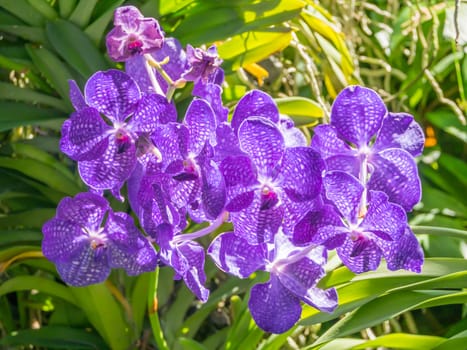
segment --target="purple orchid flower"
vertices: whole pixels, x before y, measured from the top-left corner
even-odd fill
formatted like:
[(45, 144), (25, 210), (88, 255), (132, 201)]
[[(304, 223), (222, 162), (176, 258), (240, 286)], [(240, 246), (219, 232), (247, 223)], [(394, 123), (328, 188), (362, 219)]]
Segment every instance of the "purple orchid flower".
[(238, 140), (239, 150), (225, 157), (220, 163), (220, 169), (225, 179), (227, 190), (227, 199), (226, 210), (230, 211), (235, 233), (247, 240), (250, 244), (254, 244), (273, 241), (273, 237), (283, 222), (287, 222), (293, 217), (288, 215), (296, 206), (302, 207), (301, 211), (304, 215), (309, 209), (310, 203), (317, 197), (321, 190), (321, 175), (324, 165), (319, 154), (308, 147), (286, 147), (283, 135), (277, 125), (267, 119), (259, 117), (248, 117), (238, 128)]
[(371, 190), (367, 193), (361, 183), (352, 175), (339, 171), (329, 171), (324, 178), (325, 196), (336, 210), (328, 205), (324, 206), (321, 211), (312, 211), (296, 225), (294, 233), (294, 242), (304, 243), (323, 244), (328, 249), (336, 249), (341, 260), (349, 269), (356, 273), (360, 273), (376, 269), (379, 265), (382, 256), (386, 259), (388, 268), (392, 270), (403, 269), (419, 272), (423, 263), (423, 253), (415, 237), (408, 227), (406, 214), (402, 207), (388, 201), (388, 196), (383, 192)]
[(175, 123), (160, 126), (153, 135), (153, 141), (163, 155), (162, 163), (164, 172), (171, 175), (171, 179), (167, 181), (165, 187), (175, 205), (179, 208), (187, 208), (192, 218), (197, 221), (210, 220), (216, 219), (223, 210), (225, 199), (225, 187), (224, 180), (218, 166), (213, 160), (213, 154), (212, 145), (214, 141), (216, 122), (213, 110), (205, 100), (195, 98), (188, 108), (183, 124)]
[(167, 224), (160, 224), (155, 233), (156, 241), (160, 248), (159, 257), (162, 262), (172, 267), (176, 274), (174, 279), (183, 279), (188, 288), (203, 302), (207, 301), (209, 294), (209, 290), (204, 287), (206, 280), (206, 276), (204, 271), (205, 255), (204, 248), (196, 242), (190, 239), (189, 234), (175, 234), (171, 225)]
[(252, 90), (244, 95), (239, 101), (234, 111), (231, 124), (236, 133), (239, 127), (244, 120), (252, 116), (265, 118), (276, 124), (283, 136), (286, 147), (307, 146), (307, 141), (305, 136), (299, 129), (295, 127), (293, 120), (287, 116), (279, 114), (278, 108), (274, 100), (266, 93), (259, 90)]
[(209, 82), (214, 83), (218, 79), (217, 74), (223, 61), (219, 58), (216, 46), (209, 47), (207, 51), (205, 51), (199, 48), (194, 48), (190, 45), (187, 45), (187, 57), (190, 67), (182, 76), (185, 80), (195, 82), (201, 81), (205, 84)]
[(140, 55), (152, 52), (161, 48), (164, 40), (163, 33), (160, 28), (159, 23), (153, 18), (145, 18), (137, 8), (133, 6), (124, 6), (116, 9), (114, 16), (114, 28), (107, 34), (106, 39), (107, 51), (110, 57), (115, 61), (125, 61), (136, 55)]
[(157, 264), (157, 255), (154, 249), (148, 241), (136, 228), (131, 217), (125, 213), (113, 212), (105, 199), (97, 194), (89, 193), (81, 193), (72, 198), (66, 197), (58, 205), (56, 216), (44, 224), (43, 229), (44, 238), (42, 244), (42, 249), (45, 257), (54, 262), (61, 277), (68, 284), (75, 286), (83, 286), (103, 282), (109, 275), (111, 268), (124, 268), (131, 276), (154, 270)]
[[(187, 59), (186, 54), (178, 40), (174, 38), (166, 38), (162, 47), (158, 50), (151, 53), (153, 59), (158, 62), (164, 62), (163, 69), (171, 79), (175, 82), (182, 78), (183, 73), (189, 69), (189, 65)], [(126, 61), (125, 66), (125, 70), (139, 85), (142, 91), (149, 92), (155, 92), (151, 81), (148, 74), (147, 69), (151, 69), (155, 75), (158, 84), (163, 93), (166, 93), (168, 89), (168, 84), (159, 73), (153, 67), (145, 68), (145, 58), (142, 56), (135, 56)]]
[[(84, 91), (84, 98), (74, 82), (70, 84), (70, 94), (73, 104), (77, 110), (62, 126), (62, 137), (60, 143), (61, 150), (71, 158), (78, 162), (79, 172), (84, 182), (93, 189), (99, 191), (111, 189), (113, 193), (117, 193), (136, 165), (137, 155), (137, 141), (140, 135), (148, 134), (160, 124), (176, 120), (176, 114), (175, 107), (162, 96), (151, 94), (141, 95), (139, 88), (131, 77), (119, 70), (110, 70), (103, 72), (97, 72), (87, 82)], [(105, 116), (106, 120), (102, 119), (101, 114)]]
[(323, 290), (315, 286), (325, 273), (322, 267), (326, 259), (326, 252), (324, 247), (311, 246), (303, 248), (296, 247), (281, 233), (276, 234), (274, 244), (265, 243), (253, 245), (232, 232), (228, 232), (220, 235), (213, 241), (208, 249), (208, 253), (220, 269), (241, 278), (246, 278), (256, 271), (263, 270), (270, 273), (270, 280), (265, 283), (255, 285), (252, 289), (248, 306), (257, 325), (265, 331), (275, 333), (282, 333), (288, 330), (299, 320), (301, 313), (300, 300), (322, 311), (331, 312), (337, 307), (337, 295), (335, 289)]
[(328, 170), (340, 170), (348, 172), (366, 182), (370, 178), (367, 185), (369, 189), (386, 192), (390, 201), (400, 204), (405, 210), (410, 211), (421, 198), (421, 186), (416, 164), (413, 157), (421, 154), (424, 143), (423, 131), (410, 115), (388, 113), (383, 101), (372, 89), (356, 86), (352, 86), (343, 90), (337, 97), (332, 107), (331, 116), (331, 124), (317, 126), (314, 130), (315, 134), (312, 140), (312, 147), (320, 152), (324, 159)]

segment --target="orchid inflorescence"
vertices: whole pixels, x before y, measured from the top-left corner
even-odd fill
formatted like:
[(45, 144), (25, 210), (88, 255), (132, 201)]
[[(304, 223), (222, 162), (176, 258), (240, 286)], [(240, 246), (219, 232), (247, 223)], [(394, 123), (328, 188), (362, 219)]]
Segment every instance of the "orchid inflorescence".
[[(78, 164), (80, 176), (89, 188), (88, 192), (65, 198), (58, 205), (56, 216), (44, 225), (43, 254), (56, 264), (60, 276), (68, 285), (83, 286), (103, 282), (113, 268), (124, 268), (130, 276), (152, 271), (159, 265), (172, 266), (176, 279), (183, 279), (189, 289), (203, 302), (209, 297), (204, 270), (205, 248), (195, 239), (212, 234), (226, 221), (232, 222), (233, 231), (216, 235), (206, 252), (222, 271), (245, 279), (258, 270), (269, 271), (270, 281), (253, 285), (248, 306), (257, 325), (268, 332), (283, 333), (300, 319), (302, 301), (322, 311), (331, 312), (337, 307), (337, 294), (334, 288), (323, 290), (316, 285), (323, 276), (328, 250), (335, 249), (343, 264), (356, 274), (376, 269), (384, 257), (389, 270), (405, 269), (420, 273), (424, 254), (407, 222), (407, 214), (421, 198), (420, 182), (414, 157), (421, 154), (424, 138), (421, 128), (409, 114), (388, 112), (381, 98), (372, 89), (351, 85), (338, 95), (331, 109), (330, 124), (315, 127), (311, 145), (289, 117), (281, 115), (273, 99), (259, 90), (249, 91), (236, 105), (230, 120), (221, 98), (224, 75), (215, 45), (205, 50), (188, 46), (186, 52), (175, 38), (165, 38), (156, 20), (144, 17), (135, 7), (127, 6), (116, 9), (113, 28), (106, 40), (109, 56), (116, 61), (125, 61), (125, 72), (113, 69), (96, 73), (88, 79), (83, 94), (74, 81), (70, 81), (70, 98), (75, 110), (62, 127), (61, 150)], [(146, 235), (141, 233), (128, 213), (113, 211), (103, 194), (108, 189), (118, 200), (125, 200), (120, 191), (125, 184), (130, 205)], [(173, 93), (188, 82), (193, 82), (193, 97), (182, 122), (178, 122)], [(211, 224), (197, 232), (183, 233), (188, 224), (187, 216), (194, 222)]]

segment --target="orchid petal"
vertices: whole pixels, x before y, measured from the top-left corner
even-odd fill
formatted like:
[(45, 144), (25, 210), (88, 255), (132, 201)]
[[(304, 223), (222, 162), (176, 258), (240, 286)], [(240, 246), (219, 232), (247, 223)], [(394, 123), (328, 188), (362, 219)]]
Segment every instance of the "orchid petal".
[(326, 174), (324, 178), (324, 185), (327, 199), (331, 201), (339, 211), (343, 217), (353, 224), (357, 217), (364, 188), (356, 178), (346, 173), (339, 171), (331, 171)]
[(333, 103), (331, 113), (331, 125), (335, 127), (344, 140), (351, 142), (358, 146), (362, 146), (367, 145), (381, 127), (383, 120), (387, 113), (387, 110), (380, 96), (374, 91), (370, 89), (358, 86), (350, 86), (341, 91)]
[(236, 235), (232, 232), (228, 232), (220, 235), (214, 239), (208, 249), (208, 253), (219, 268), (225, 272), (229, 273), (241, 278), (246, 278), (254, 272), (258, 270), (263, 270), (265, 265), (267, 250), (266, 244), (261, 244), (251, 245), (244, 239)]
[(290, 329), (299, 319), (302, 311), (299, 299), (280, 283), (280, 281), (272, 274), (270, 282), (262, 284), (258, 284), (252, 287), (248, 304), (252, 316), (258, 326), (266, 332), (277, 333), (283, 333)]
[(234, 111), (231, 122), (232, 128), (236, 131), (238, 130), (243, 121), (249, 117), (262, 117), (276, 124), (279, 120), (279, 112), (277, 106), (272, 98), (267, 94), (259, 90), (252, 90), (244, 95), (239, 101)]
[(287, 148), (282, 161), (281, 178), (283, 178), (282, 187), (285, 191), (290, 199), (294, 201), (301, 202), (310, 200), (316, 197), (321, 191), (321, 183), (322, 185), (321, 175), (324, 169), (324, 164), (318, 152), (308, 147), (296, 147), (292, 148)]
[(245, 120), (241, 125), (238, 131), (239, 140), (241, 149), (249, 155), (256, 166), (259, 173), (265, 176), (270, 177), (274, 175), (277, 167), (284, 154), (285, 148), (283, 137), (276, 125), (264, 118), (258, 118), (252, 117)]
[(99, 71), (90, 77), (85, 86), (85, 98), (86, 102), (89, 106), (93, 107), (108, 118), (114, 123), (122, 123), (133, 111), (137, 103), (141, 96), (139, 88), (134, 80), (127, 74), (118, 70), (113, 69), (106, 71)]
[(407, 211), (412, 210), (413, 206), (419, 202), (421, 198), (421, 185), (419, 176), (417, 166), (412, 156), (405, 150), (393, 148), (382, 151), (372, 157), (371, 163), (374, 165), (374, 171), (371, 175), (367, 188), (384, 192), (389, 196), (389, 201), (399, 204)]

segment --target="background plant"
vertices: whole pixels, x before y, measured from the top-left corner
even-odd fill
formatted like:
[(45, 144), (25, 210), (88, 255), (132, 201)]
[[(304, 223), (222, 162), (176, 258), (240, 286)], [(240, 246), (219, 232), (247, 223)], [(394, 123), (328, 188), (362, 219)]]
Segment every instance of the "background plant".
[[(260, 348), (265, 349), (309, 347), (337, 348), (391, 346), (402, 343), (407, 348), (455, 348), (467, 338), (464, 304), (466, 300), (465, 230), (467, 206), (462, 189), (466, 187), (466, 117), (467, 59), (462, 47), (442, 35), (449, 3), (381, 1), (373, 2), (348, 2), (266, 1), (239, 0), (233, 1), (131, 1), (146, 15), (158, 18), (167, 34), (194, 45), (217, 43), (227, 73), (224, 103), (233, 103), (249, 88), (260, 87), (276, 97), (281, 112), (292, 116), (309, 136), (313, 126), (329, 116), (329, 104), (343, 87), (353, 83), (361, 83), (378, 91), (392, 110), (409, 111), (425, 126), (428, 138), (425, 151), (419, 165), (424, 190), (422, 202), (412, 216), (412, 223), (425, 248), (428, 259), (421, 275), (407, 273), (389, 274), (383, 269), (356, 277), (345, 268), (338, 268), (329, 274), (322, 286), (337, 286), (341, 306), (330, 316), (305, 308), (300, 324), (286, 334), (270, 336), (256, 327), (247, 311), (245, 290), (256, 281), (236, 279), (217, 272), (211, 264), (206, 267), (212, 293), (208, 303), (200, 305), (182, 284), (174, 283), (168, 270), (160, 270), (157, 300), (147, 291), (157, 277), (151, 273), (132, 279), (117, 270), (105, 284), (81, 288), (66, 287), (59, 281), (54, 266), (42, 257), (40, 250), (42, 224), (54, 214), (57, 203), (64, 196), (76, 194), (84, 189), (71, 162), (58, 154), (59, 126), (72, 110), (68, 100), (68, 79), (72, 78), (82, 85), (93, 72), (114, 66), (104, 53), (103, 38), (116, 7), (125, 1), (0, 0), (0, 63), (2, 79), (0, 83), (0, 211), (0, 329), (3, 346), (58, 348), (155, 348), (159, 330), (151, 328), (150, 320), (159, 317), (168, 348)], [(182, 116), (189, 92), (183, 91), (175, 96)], [(114, 202), (114, 208), (125, 211), (127, 206)]]

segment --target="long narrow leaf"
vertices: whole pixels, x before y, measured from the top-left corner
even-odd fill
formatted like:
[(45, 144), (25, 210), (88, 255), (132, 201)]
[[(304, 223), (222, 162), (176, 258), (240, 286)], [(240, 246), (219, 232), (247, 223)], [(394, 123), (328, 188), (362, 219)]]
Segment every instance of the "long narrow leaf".
[(40, 26), (45, 23), (45, 19), (40, 13), (36, 11), (34, 7), (29, 4), (27, 0), (0, 0), (0, 7), (2, 7), (16, 16), (26, 23), (33, 26)]
[(26, 291), (34, 289), (51, 296), (59, 298), (70, 303), (74, 305), (78, 305), (77, 301), (73, 294), (69, 288), (52, 280), (37, 276), (19, 276), (10, 279), (4, 282), (0, 286), (0, 297), (8, 293), (20, 291)]
[(83, 310), (89, 320), (109, 346), (111, 349), (120, 350), (125, 350), (130, 347), (131, 341), (129, 330), (129, 326), (123, 316), (123, 311), (108, 289), (103, 283), (86, 287), (78, 288), (70, 288), (72, 293), (78, 302), (79, 307)]
[(42, 47), (37, 47), (30, 45), (26, 45), (26, 48), (32, 60), (42, 74), (48, 79), (51, 84), (66, 102), (68, 99), (68, 80), (74, 78), (66, 65), (52, 52)]
[(84, 329), (78, 329), (60, 326), (46, 326), (39, 329), (27, 329), (14, 332), (14, 334), (8, 335), (0, 340), (0, 345), (7, 346), (21, 346), (28, 347), (32, 345), (49, 349), (94, 349), (98, 350), (107, 348), (104, 341), (96, 334)]
[(11, 100), (25, 102), (42, 105), (55, 108), (65, 113), (70, 111), (69, 106), (63, 101), (57, 98), (44, 94), (38, 92), (27, 88), (21, 88), (12, 84), (0, 82), (0, 99)]
[(103, 70), (108, 67), (102, 55), (86, 34), (82, 30), (72, 23), (64, 20), (58, 20), (47, 24), (46, 31), (47, 37), (54, 48), (66, 61), (84, 77), (87, 78), (99, 70)]

